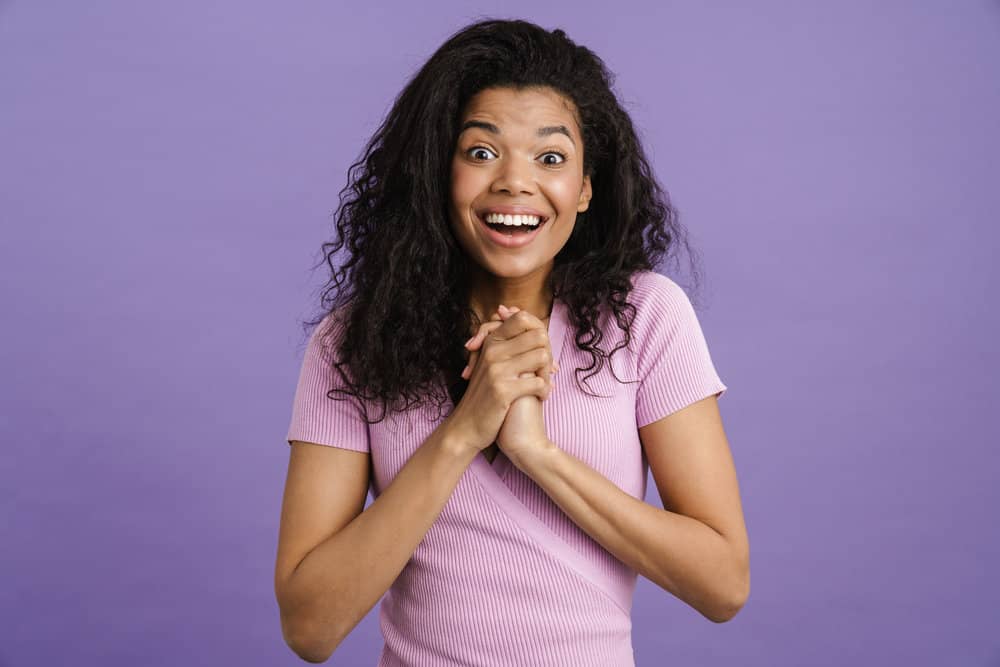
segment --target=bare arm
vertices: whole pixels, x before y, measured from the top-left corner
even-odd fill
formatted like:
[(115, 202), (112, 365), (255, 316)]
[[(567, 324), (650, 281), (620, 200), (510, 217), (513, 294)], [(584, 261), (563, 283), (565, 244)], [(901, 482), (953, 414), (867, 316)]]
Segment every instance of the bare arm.
[(624, 563), (688, 604), (716, 623), (726, 622), (735, 616), (748, 599), (750, 586), (749, 543), (739, 497), (737, 478), (715, 396), (708, 397), (638, 430), (664, 506), (662, 510), (628, 494), (591, 467), (552, 443), (527, 460), (515, 461), (515, 465), (531, 477), (576, 524)]
[(324, 662), (394, 582), (445, 505), (469, 464), (478, 451), (457, 440), (446, 419), (421, 445), (374, 502), (362, 512), (368, 485), (368, 454), (308, 443), (293, 442), (282, 510), (275, 583), (285, 641), (300, 657), (310, 662)]

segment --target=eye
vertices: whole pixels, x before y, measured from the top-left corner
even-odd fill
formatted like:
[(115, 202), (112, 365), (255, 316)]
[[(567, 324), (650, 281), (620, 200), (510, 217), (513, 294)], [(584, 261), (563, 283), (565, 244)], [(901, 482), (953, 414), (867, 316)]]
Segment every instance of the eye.
[[(483, 146), (474, 146), (466, 151), (467, 156), (476, 152), (482, 152), (493, 153), (492, 150)], [(477, 157), (473, 157), (474, 160), (479, 161), (484, 161)]]
[(558, 151), (548, 151), (542, 156), (555, 155), (559, 157), (559, 162), (543, 162), (547, 165), (556, 165), (560, 164), (566, 160), (566, 156), (562, 153)]

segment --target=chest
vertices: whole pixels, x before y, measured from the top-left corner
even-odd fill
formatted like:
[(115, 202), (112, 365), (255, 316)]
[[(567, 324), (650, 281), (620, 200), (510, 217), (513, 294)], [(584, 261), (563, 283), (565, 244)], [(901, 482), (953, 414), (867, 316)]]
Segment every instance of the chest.
[[(553, 378), (557, 388), (543, 404), (543, 416), (548, 437), (562, 449), (629, 492), (638, 491), (644, 460), (635, 419), (635, 385), (616, 381), (607, 367), (585, 385), (597, 395), (590, 395), (578, 385), (569, 368), (571, 363), (586, 367), (588, 360), (566, 359), (561, 362), (562, 370)], [(369, 425), (375, 492), (381, 493), (422, 443), (441, 425), (434, 408), (403, 413), (389, 413), (383, 421)], [(482, 451), (482, 456), (492, 465), (501, 451), (494, 442)], [(516, 468), (504, 475), (506, 482), (528, 484), (516, 475)], [(616, 358), (618, 377), (623, 379), (635, 376), (618, 366)]]

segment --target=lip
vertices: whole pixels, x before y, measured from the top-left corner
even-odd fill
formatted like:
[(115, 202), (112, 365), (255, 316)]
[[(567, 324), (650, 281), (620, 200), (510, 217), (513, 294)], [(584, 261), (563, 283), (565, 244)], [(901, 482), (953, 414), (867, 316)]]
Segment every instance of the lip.
[[(548, 222), (548, 218), (530, 209), (522, 209), (521, 212), (510, 214), (519, 214), (538, 215), (542, 218), (539, 224), (531, 233), (507, 236), (490, 228), (480, 214), (476, 213), (477, 220), (485, 232), (488, 239), (496, 245), (507, 248), (520, 248), (530, 243), (533, 239), (537, 237), (544, 226)], [(498, 207), (483, 210), (483, 214), (488, 212), (507, 213), (506, 209), (511, 207)]]

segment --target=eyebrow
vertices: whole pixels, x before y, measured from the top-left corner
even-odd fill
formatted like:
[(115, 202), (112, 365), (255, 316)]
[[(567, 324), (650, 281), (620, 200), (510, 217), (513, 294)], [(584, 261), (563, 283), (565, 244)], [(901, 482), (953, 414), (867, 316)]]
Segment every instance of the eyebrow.
[[(468, 120), (460, 128), (459, 135), (466, 130), (472, 128), (479, 128), (490, 132), (497, 135), (501, 134), (500, 129), (495, 125), (486, 121)], [(536, 133), (538, 137), (543, 137), (558, 133), (563, 134), (568, 137), (575, 147), (575, 141), (566, 126), (562, 125), (543, 127), (539, 128)]]

